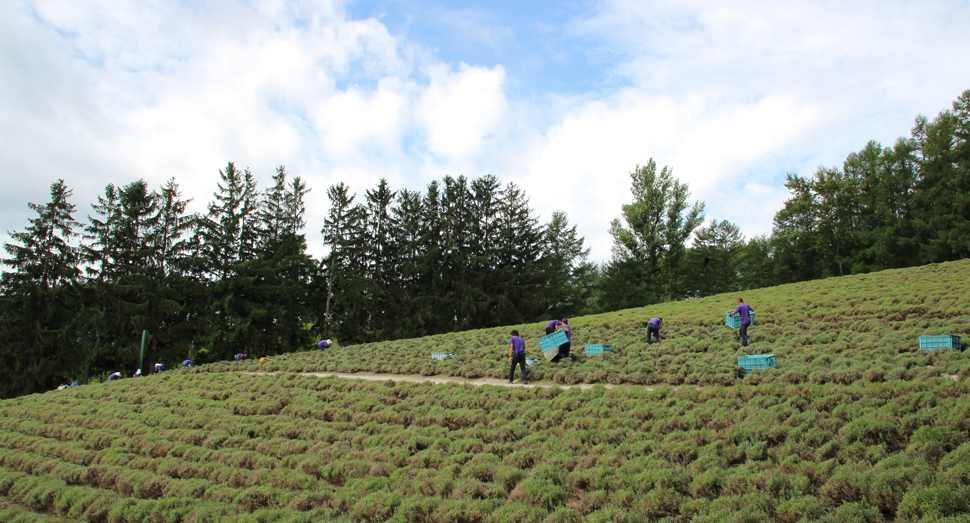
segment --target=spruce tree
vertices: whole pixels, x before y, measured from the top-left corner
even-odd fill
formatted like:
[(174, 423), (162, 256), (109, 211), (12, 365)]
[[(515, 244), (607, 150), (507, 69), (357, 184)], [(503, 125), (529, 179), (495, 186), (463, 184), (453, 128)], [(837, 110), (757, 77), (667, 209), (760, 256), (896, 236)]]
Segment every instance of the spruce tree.
[(51, 184), (50, 201), (46, 204), (29, 203), (28, 207), (37, 213), (24, 231), (9, 233), (13, 242), (5, 243), (5, 250), (10, 257), (1, 262), (11, 270), (4, 272), (1, 279), (3, 303), (0, 325), (2, 332), (3, 382), (2, 395), (27, 394), (39, 389), (54, 388), (56, 379), (66, 379), (80, 358), (76, 344), (77, 340), (70, 328), (78, 307), (76, 287), (80, 274), (78, 248), (71, 243), (77, 236), (77, 223), (73, 217), (75, 206), (69, 202), (72, 192), (61, 179)]

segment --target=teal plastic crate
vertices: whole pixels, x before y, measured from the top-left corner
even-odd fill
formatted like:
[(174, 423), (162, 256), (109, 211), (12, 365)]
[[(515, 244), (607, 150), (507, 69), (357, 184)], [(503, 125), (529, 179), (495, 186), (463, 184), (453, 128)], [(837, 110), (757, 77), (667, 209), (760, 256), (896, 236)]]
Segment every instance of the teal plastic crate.
[(610, 345), (590, 344), (586, 344), (584, 350), (584, 351), (587, 356), (592, 355), (598, 355), (604, 352), (612, 352), (612, 346)]
[[(741, 321), (740, 314), (732, 316), (729, 315), (735, 310), (730, 310), (725, 312), (725, 324), (733, 329), (741, 328)], [(754, 324), (755, 320), (755, 314), (753, 311), (749, 313), (751, 319), (751, 323)]]
[(558, 331), (543, 337), (538, 340), (542, 352), (546, 352), (557, 348), (568, 341), (565, 331)]
[(767, 368), (777, 368), (776, 359), (775, 354), (768, 354), (766, 355), (753, 355), (743, 356), (738, 358), (738, 366), (745, 368), (748, 371)]
[(937, 349), (946, 348), (961, 349), (961, 339), (959, 336), (947, 335), (936, 335), (932, 336), (919, 336), (919, 342), (920, 348), (925, 352), (930, 352)]
[(440, 352), (433, 352), (432, 354), (432, 358), (434, 359), (443, 361), (447, 358), (454, 358), (454, 353)]

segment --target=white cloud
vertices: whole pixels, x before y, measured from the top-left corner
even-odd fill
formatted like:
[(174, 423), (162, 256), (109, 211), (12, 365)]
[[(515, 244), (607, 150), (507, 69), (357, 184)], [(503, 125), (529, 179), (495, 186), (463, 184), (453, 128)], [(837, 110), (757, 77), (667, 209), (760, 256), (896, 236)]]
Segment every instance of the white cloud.
[[(532, 85), (527, 91), (503, 64), (445, 63), (375, 19), (349, 20), (341, 2), (258, 1), (250, 3), (222, 0), (201, 4), (172, 2), (16, 0), (0, 3), (0, 162), (4, 174), (3, 229), (15, 230), (27, 225), (26, 201), (44, 202), (50, 182), (62, 176), (75, 190), (81, 218), (106, 183), (124, 184), (142, 176), (155, 186), (173, 175), (200, 210), (215, 189), (217, 170), (230, 160), (250, 167), (264, 183), (279, 163), (311, 185), (310, 245), (317, 253), (328, 185), (344, 180), (360, 195), (385, 176), (395, 188), (418, 188), (445, 174), (475, 177), (490, 173), (523, 186), (545, 221), (555, 209), (565, 210), (601, 260), (609, 256), (608, 224), (630, 197), (628, 172), (652, 157), (690, 185), (695, 198), (707, 202), (709, 218), (734, 220), (749, 235), (770, 232), (771, 218), (784, 199), (784, 173), (811, 174), (818, 164), (834, 165), (872, 138), (888, 143), (907, 132), (916, 113), (936, 114), (970, 84), (970, 70), (960, 66), (970, 50), (970, 7), (946, 2), (790, 3), (689, 1), (671, 2), (605, 1), (563, 30), (585, 43), (586, 60), (607, 65), (585, 69), (600, 76), (585, 82), (599, 90), (566, 97)], [(467, 11), (504, 28), (489, 8)], [(558, 48), (552, 62), (565, 63), (578, 58)], [(458, 31), (466, 19), (447, 21)]]
[(492, 68), (476, 67), (461, 63), (457, 72), (452, 72), (446, 65), (436, 64), (429, 68), (430, 86), (422, 95), (418, 112), (418, 117), (426, 134), (429, 151), (436, 156), (459, 161), (477, 157), (484, 152), (487, 142), (499, 132), (508, 116), (503, 89), (504, 71), (501, 67)]

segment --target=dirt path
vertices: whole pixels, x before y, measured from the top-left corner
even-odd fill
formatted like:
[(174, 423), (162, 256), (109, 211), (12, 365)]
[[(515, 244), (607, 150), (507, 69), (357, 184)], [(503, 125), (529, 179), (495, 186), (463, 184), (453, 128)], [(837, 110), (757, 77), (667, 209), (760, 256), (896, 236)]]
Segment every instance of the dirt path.
[[(435, 384), (451, 383), (470, 384), (474, 386), (480, 386), (487, 385), (509, 387), (540, 388), (554, 388), (588, 390), (598, 384), (577, 384), (571, 385), (546, 382), (531, 382), (525, 385), (520, 381), (510, 384), (505, 380), (490, 378), (471, 379), (462, 377), (442, 376), (403, 375), (393, 374), (355, 373), (320, 372), (316, 373), (299, 373), (299, 375), (311, 377), (332, 377), (344, 379), (356, 379), (372, 381), (389, 381), (416, 383), (424, 383), (429, 382)], [(281, 374), (272, 372), (264, 373), (250, 373), (250, 375), (270, 375)], [(606, 388), (612, 388), (616, 385), (608, 384), (601, 384)], [(646, 390), (653, 390), (653, 387), (645, 387)]]

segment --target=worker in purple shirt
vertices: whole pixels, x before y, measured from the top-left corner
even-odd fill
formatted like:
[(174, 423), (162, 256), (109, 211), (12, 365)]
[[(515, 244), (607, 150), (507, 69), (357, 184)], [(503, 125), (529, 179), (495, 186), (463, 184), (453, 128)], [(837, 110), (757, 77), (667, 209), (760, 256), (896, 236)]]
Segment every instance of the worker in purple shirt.
[(160, 363), (156, 363), (153, 370), (156, 374), (157, 373), (164, 371), (165, 369), (164, 365)]
[(119, 372), (114, 372), (108, 376), (108, 381), (112, 381), (116, 379), (120, 379), (123, 375)]
[(511, 364), (509, 378), (509, 384), (513, 384), (514, 375), (516, 364), (520, 365), (522, 372), (524, 384), (528, 384), (526, 365), (525, 342), (519, 335), (517, 330), (511, 331), (510, 348), (510, 356), (509, 360)]
[(652, 343), (651, 336), (652, 335), (656, 338), (656, 343), (660, 343), (660, 338), (659, 334), (662, 323), (662, 318), (653, 318), (647, 322), (647, 341), (648, 345)]
[(321, 351), (331, 346), (331, 340), (327, 339), (319, 342), (318, 343), (318, 349)]
[(560, 320), (553, 320), (547, 324), (545, 328), (546, 335), (552, 334), (558, 330), (560, 326)]
[(243, 353), (239, 353), (235, 355), (235, 361), (240, 361), (246, 358), (247, 358), (247, 354)]
[(748, 304), (744, 303), (743, 299), (739, 298), (738, 301), (738, 306), (735, 311), (729, 313), (729, 316), (733, 316), (736, 314), (740, 314), (741, 323), (740, 332), (740, 337), (742, 346), (747, 346), (750, 342), (747, 333), (747, 329), (751, 322), (751, 313), (755, 312)]
[(567, 338), (567, 342), (559, 346), (559, 359), (571, 359), (570, 353), (571, 343), (571, 330), (568, 324), (568, 318), (563, 318), (560, 325), (561, 329), (565, 332)]
[(185, 360), (182, 362), (182, 366), (185, 367), (192, 367), (194, 362), (191, 360)]

